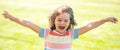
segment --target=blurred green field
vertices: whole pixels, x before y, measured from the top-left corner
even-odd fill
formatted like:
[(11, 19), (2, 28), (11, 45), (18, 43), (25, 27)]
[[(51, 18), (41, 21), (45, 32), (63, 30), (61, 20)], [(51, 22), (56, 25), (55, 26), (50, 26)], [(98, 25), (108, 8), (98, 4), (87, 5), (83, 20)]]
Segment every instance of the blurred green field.
[[(38, 34), (37, 34), (31, 30), (25, 27), (15, 23), (15, 22), (9, 20), (2, 17), (2, 14), (4, 10), (8, 11), (9, 13), (18, 18), (24, 19), (32, 22), (39, 26), (44, 28), (48, 28), (48, 17), (51, 12), (57, 7), (60, 5), (64, 5), (64, 4), (68, 5), (73, 8), (74, 13), (76, 21), (78, 25), (74, 28), (78, 28), (90, 22), (104, 18), (111, 16), (115, 16), (119, 21), (120, 17), (120, 0), (0, 0), (0, 35), (0, 50), (43, 50), (44, 48), (44, 39), (38, 37)], [(94, 29), (80, 36), (77, 40), (73, 40), (72, 50), (120, 50), (120, 22), (116, 23), (118, 24), (108, 23), (106, 23), (97, 28)]]

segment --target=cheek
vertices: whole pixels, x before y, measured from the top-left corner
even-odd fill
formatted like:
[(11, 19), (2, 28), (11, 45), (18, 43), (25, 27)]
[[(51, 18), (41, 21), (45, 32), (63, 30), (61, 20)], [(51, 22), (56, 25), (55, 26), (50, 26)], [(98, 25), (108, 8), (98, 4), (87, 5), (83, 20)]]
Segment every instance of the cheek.
[(71, 23), (68, 23), (70, 22), (66, 23), (68, 25)]
[(54, 23), (55, 25), (55, 26), (59, 24), (57, 20), (56, 19)]
[(66, 23), (67, 26), (71, 25), (70, 24), (70, 22)]

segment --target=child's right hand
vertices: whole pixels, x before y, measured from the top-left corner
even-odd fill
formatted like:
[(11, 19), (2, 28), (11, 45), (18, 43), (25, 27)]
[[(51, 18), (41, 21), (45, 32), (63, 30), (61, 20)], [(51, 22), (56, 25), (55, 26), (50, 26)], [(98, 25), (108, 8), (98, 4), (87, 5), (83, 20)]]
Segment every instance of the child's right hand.
[(40, 32), (40, 27), (28, 21), (24, 20), (14, 17), (11, 15), (6, 11), (4, 11), (3, 16), (4, 17), (13, 21), (19, 24), (27, 27), (31, 29), (39, 34)]
[(5, 16), (6, 20), (8, 17), (8, 19), (12, 18), (12, 14), (11, 16), (7, 11), (3, 11), (5, 12), (2, 14), (4, 18)]

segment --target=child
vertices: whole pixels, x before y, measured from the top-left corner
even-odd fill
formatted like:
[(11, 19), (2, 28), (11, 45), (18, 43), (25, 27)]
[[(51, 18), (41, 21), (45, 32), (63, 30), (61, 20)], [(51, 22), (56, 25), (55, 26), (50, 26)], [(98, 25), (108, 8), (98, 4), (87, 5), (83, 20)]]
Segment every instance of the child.
[(71, 9), (69, 6), (64, 5), (59, 7), (50, 15), (52, 16), (49, 16), (50, 28), (51, 29), (42, 28), (28, 21), (19, 19), (14, 17), (7, 12), (5, 10), (3, 16), (4, 17), (13, 21), (17, 23), (27, 27), (31, 29), (37, 33), (39, 34), (39, 36), (45, 39), (45, 50), (71, 50), (72, 42), (73, 39), (77, 39), (78, 37), (79, 36), (84, 33), (101, 25), (107, 22), (117, 23), (119, 21), (114, 17), (110, 17), (106, 18), (93, 22), (92, 22), (87, 25), (80, 28), (78, 28), (74, 29), (75, 24), (76, 26), (76, 21), (75, 23), (72, 7)]

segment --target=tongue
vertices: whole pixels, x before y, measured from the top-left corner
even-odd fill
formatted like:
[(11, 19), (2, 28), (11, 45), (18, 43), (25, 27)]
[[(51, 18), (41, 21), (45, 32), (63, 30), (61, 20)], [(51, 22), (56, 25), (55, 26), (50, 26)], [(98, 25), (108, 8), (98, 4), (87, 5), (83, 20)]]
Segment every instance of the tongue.
[(61, 26), (59, 27), (61, 30), (65, 28), (66, 27)]

